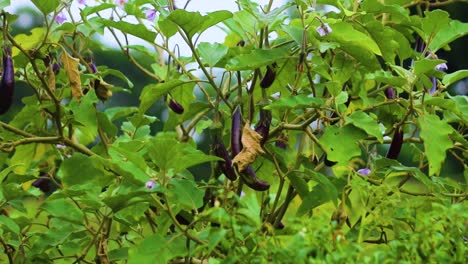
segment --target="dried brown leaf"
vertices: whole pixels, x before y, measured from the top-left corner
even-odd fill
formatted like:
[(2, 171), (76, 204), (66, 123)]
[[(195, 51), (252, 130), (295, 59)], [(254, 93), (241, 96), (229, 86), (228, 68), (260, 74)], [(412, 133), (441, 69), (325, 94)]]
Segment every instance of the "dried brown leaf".
[(73, 57), (64, 50), (61, 55), (61, 61), (63, 65), (70, 83), (72, 95), (78, 102), (83, 95), (83, 93), (81, 85), (80, 73), (78, 69), (79, 61), (79, 60)]
[(264, 153), (260, 143), (262, 138), (263, 137), (251, 128), (249, 123), (246, 123), (243, 129), (243, 132), (241, 140), (243, 147), (240, 153), (233, 158), (232, 163), (237, 165), (239, 171), (244, 171), (249, 165), (253, 163), (259, 154)]
[(56, 88), (56, 83), (55, 74), (52, 68), (52, 65), (49, 65), (47, 68), (46, 75), (48, 86), (51, 92), (54, 93)]

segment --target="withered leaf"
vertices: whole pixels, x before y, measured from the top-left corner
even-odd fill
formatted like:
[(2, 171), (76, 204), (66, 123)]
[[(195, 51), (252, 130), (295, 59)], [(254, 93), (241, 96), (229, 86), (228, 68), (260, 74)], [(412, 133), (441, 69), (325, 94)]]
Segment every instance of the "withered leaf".
[(64, 50), (61, 55), (61, 61), (63, 65), (70, 83), (72, 95), (78, 102), (83, 95), (83, 93), (81, 85), (80, 73), (78, 69), (79, 61), (79, 60), (73, 57)]
[(252, 129), (251, 128), (249, 123), (246, 123), (243, 129), (243, 132), (241, 140), (243, 147), (240, 153), (233, 158), (232, 163), (237, 166), (239, 171), (244, 171), (250, 164), (254, 162), (258, 155), (264, 152), (260, 144), (262, 136)]
[(52, 65), (49, 65), (47, 68), (46, 75), (48, 86), (51, 92), (54, 93), (55, 91), (56, 85), (55, 74), (52, 68)]

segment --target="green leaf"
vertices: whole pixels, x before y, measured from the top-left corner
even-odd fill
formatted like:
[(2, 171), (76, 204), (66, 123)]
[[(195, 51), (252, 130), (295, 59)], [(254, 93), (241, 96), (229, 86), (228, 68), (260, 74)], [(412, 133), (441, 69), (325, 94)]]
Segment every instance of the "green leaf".
[(407, 82), (405, 78), (400, 77), (392, 75), (392, 73), (388, 71), (385, 71), (382, 70), (366, 74), (365, 78), (368, 79), (373, 80), (391, 85), (392, 86), (399, 87), (403, 86)]
[(331, 161), (335, 161), (341, 163), (346, 163), (352, 158), (361, 155), (361, 150), (358, 144), (358, 141), (363, 139), (367, 136), (362, 130), (350, 125), (345, 125), (347, 126), (341, 127), (331, 126), (326, 128), (325, 132), (319, 140), (320, 144), (324, 149), (327, 154), (327, 158)]
[(325, 101), (321, 98), (311, 97), (307, 95), (298, 95), (296, 96), (282, 97), (279, 99), (268, 105), (263, 108), (266, 109), (270, 109), (268, 110), (279, 109), (281, 110), (286, 109), (290, 109), (313, 108), (319, 108), (325, 105)]
[(155, 84), (150, 84), (144, 87), (140, 95), (140, 113), (145, 113), (151, 106), (154, 102), (165, 94), (169, 92), (173, 89), (179, 86), (193, 82), (197, 81), (184, 81), (176, 79), (177, 80), (171, 80), (167, 82)]
[(218, 157), (207, 155), (196, 149), (191, 145), (186, 143), (182, 143), (177, 140), (177, 135), (174, 133), (160, 133), (150, 141), (148, 145), (148, 153), (153, 162), (163, 171), (167, 171), (171, 168), (176, 173), (181, 172), (190, 167), (199, 164), (207, 162), (221, 160)]
[(98, 163), (91, 158), (81, 153), (75, 152), (72, 157), (65, 159), (62, 163), (60, 167), (59, 174), (62, 184), (65, 189), (73, 186), (78, 185), (85, 183), (93, 183), (100, 186), (104, 186), (108, 179), (104, 174)]
[(52, 12), (56, 10), (57, 7), (59, 6), (60, 2), (59, 0), (46, 0), (48, 1), (40, 0), (32, 0), (33, 4), (45, 15), (47, 15)]
[(180, 27), (187, 35), (191, 39), (196, 33), (200, 33), (222, 21), (232, 17), (232, 13), (228, 11), (224, 10), (212, 12), (205, 16), (203, 16), (198, 12), (191, 12), (181, 9), (177, 9), (170, 14), (166, 19), (171, 21)]
[(105, 109), (105, 113), (109, 119), (109, 120), (114, 121), (120, 118), (126, 117), (138, 112), (138, 108), (136, 107), (111, 107), (113, 108), (109, 108)]
[(269, 65), (280, 60), (285, 59), (289, 56), (289, 46), (284, 47), (271, 49), (253, 49), (250, 53), (244, 54), (239, 55), (229, 60), (226, 66), (226, 70), (251, 70), (256, 69), (262, 66)]
[(383, 143), (383, 137), (379, 125), (376, 120), (375, 120), (367, 114), (365, 112), (359, 111), (355, 111), (350, 115), (345, 117), (346, 122), (350, 123), (359, 128), (362, 129), (370, 135), (375, 136), (380, 143)]
[(132, 247), (128, 251), (128, 264), (160, 264), (169, 263), (171, 259), (177, 257), (181, 257), (187, 255), (186, 239), (185, 236), (175, 234), (165, 237), (159, 234), (155, 234), (147, 237), (137, 245)]
[(440, 172), (442, 163), (443, 163), (446, 157), (446, 151), (453, 146), (453, 143), (449, 136), (453, 132), (453, 128), (445, 122), (439, 119), (438, 115), (426, 114), (418, 118), (419, 127), (421, 128), (420, 137), (423, 139), (425, 151), (429, 164), (429, 175), (438, 175)]
[(450, 20), (449, 18), (449, 14), (447, 12), (440, 9), (437, 9), (430, 12), (425, 11), (425, 16), (422, 20), (422, 28), (426, 37), (425, 38), (427, 41), (429, 37), (434, 36), (440, 31), (440, 29), (444, 27), (449, 24)]
[(181, 80), (175, 79), (176, 80), (171, 80), (167, 82), (155, 84), (150, 84), (144, 87), (141, 93), (140, 98), (141, 103), (140, 104), (140, 111), (141, 113), (145, 113), (155, 101), (173, 89), (185, 83), (185, 82)]
[(445, 86), (448, 86), (460, 80), (468, 77), (468, 70), (460, 70), (446, 75), (443, 77), (442, 82)]
[(461, 113), (461, 117), (462, 121), (466, 124), (468, 121), (468, 100), (467, 96), (464, 96), (458, 95), (456, 96), (449, 96), (449, 98), (454, 101), (460, 113)]
[(106, 3), (101, 3), (101, 4), (93, 6), (86, 6), (81, 12), (81, 18), (82, 16), (83, 20), (86, 20), (86, 17), (92, 14), (99, 12), (103, 10), (109, 9), (115, 7), (115, 5), (114, 4)]
[(453, 20), (447, 24), (443, 24), (443, 25), (439, 32), (435, 35), (434, 39), (430, 42), (429, 47), (432, 52), (435, 52), (440, 49), (457, 39), (462, 37), (468, 34), (468, 23), (463, 23), (457, 20)]
[(370, 51), (375, 54), (382, 55), (379, 47), (375, 41), (370, 37), (362, 32), (355, 29), (353, 27), (350, 23), (346, 22), (339, 22), (331, 25), (332, 31), (330, 35), (331, 39), (339, 43), (343, 46), (350, 45), (358, 46), (363, 49)]
[(325, 175), (309, 170), (306, 172), (312, 176), (312, 180), (319, 183), (313, 187), (312, 191), (308, 192), (303, 199), (303, 200), (297, 211), (297, 215), (300, 216), (321, 205), (327, 202), (333, 200), (336, 204), (336, 200), (338, 196), (338, 192), (336, 188), (329, 179)]
[(0, 10), (1, 12), (4, 8), (9, 6), (10, 4), (10, 0), (1, 0), (0, 3)]
[(420, 76), (424, 74), (429, 73), (433, 71), (436, 71), (435, 68), (437, 65), (442, 63), (446, 62), (445, 60), (435, 59), (423, 59), (415, 62), (414, 67), (414, 71), (416, 75)]
[(217, 43), (213, 43), (202, 42), (204, 43), (201, 43), (197, 46), (197, 50), (203, 62), (207, 64), (208, 66), (213, 67), (217, 63), (226, 55), (228, 51), (228, 47), (224, 45)]
[(57, 218), (65, 220), (81, 225), (83, 220), (83, 212), (77, 208), (75, 204), (70, 201), (63, 199), (58, 199), (54, 200), (49, 200), (42, 206), (44, 210), (48, 212), (52, 217), (57, 217)]
[(181, 210), (191, 210), (200, 208), (203, 204), (204, 191), (196, 186), (195, 182), (190, 180), (173, 178), (169, 185), (170, 194), (169, 195), (173, 204), (178, 206)]
[(126, 175), (131, 175), (132, 178), (142, 183), (146, 182), (149, 178), (146, 172), (147, 166), (143, 157), (141, 153), (135, 152), (124, 147), (123, 144), (113, 144), (109, 150), (109, 154), (112, 158), (112, 159), (120, 168), (126, 172)]
[(149, 41), (147, 42), (153, 43), (156, 37), (156, 33), (148, 30), (143, 24), (132, 24), (128, 22), (120, 20), (119, 21), (109, 20), (102, 18), (97, 18), (96, 21), (97, 22), (109, 27), (117, 29), (123, 32), (124, 33), (132, 35), (144, 40)]
[(73, 114), (74, 121), (76, 129), (77, 127), (81, 133), (78, 138), (81, 144), (85, 145), (90, 143), (94, 141), (98, 133), (97, 118), (97, 112), (95, 104), (99, 101), (94, 91), (90, 90), (86, 95), (81, 98), (81, 102), (79, 104), (77, 100), (72, 100), (69, 107)]
[(19, 235), (20, 231), (20, 227), (10, 218), (4, 215), (0, 215), (0, 229), (7, 230), (14, 233), (15, 235)]

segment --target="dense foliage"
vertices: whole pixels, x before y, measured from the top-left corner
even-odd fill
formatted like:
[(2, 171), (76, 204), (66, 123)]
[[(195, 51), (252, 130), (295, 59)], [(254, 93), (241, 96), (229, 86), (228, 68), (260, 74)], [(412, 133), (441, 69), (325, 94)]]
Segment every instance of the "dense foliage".
[[(248, 0), (238, 0), (239, 11), (191, 12), (166, 0), (99, 0), (90, 5), (83, 0), (30, 0), (42, 14), (43, 23), (26, 34), (12, 34), (11, 25), (19, 18), (9, 10), (10, 0), (0, 0), (3, 57), (0, 98), (0, 246), (6, 254), (0, 255), (0, 262), (19, 263), (289, 263), (383, 263), (399, 261), (410, 263), (464, 263), (468, 256), (467, 155), (468, 97), (450, 92), (449, 86), (468, 76), (468, 69), (447, 74), (451, 63), (437, 57), (439, 49), (449, 50), (451, 42), (468, 34), (468, 24), (450, 18), (450, 14), (437, 8), (455, 1), (371, 0), (294, 0), (273, 9), (273, 0), (263, 6)], [(133, 88), (133, 80), (108, 65), (96, 65), (92, 49), (103, 48), (99, 36), (114, 37), (130, 66), (138, 69), (154, 80), (141, 89)], [(139, 106), (114, 106), (112, 97), (133, 91), (139, 93)], [(226, 32), (224, 43), (199, 42), (199, 36), (218, 26)], [(22, 107), (10, 107), (18, 85), (23, 83), (34, 95), (21, 98)], [(192, 56), (181, 56), (178, 50), (186, 46)], [(177, 36), (182, 40), (177, 46), (170, 43)], [(123, 87), (111, 83), (119, 77)], [(201, 143), (209, 142), (210, 152)], [(164, 114), (157, 112), (163, 104)]]

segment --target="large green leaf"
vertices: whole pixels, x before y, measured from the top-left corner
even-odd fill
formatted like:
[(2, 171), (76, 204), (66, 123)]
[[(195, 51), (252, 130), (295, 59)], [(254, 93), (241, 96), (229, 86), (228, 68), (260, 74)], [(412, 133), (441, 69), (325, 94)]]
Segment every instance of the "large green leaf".
[(122, 20), (118, 21), (110, 20), (102, 18), (97, 18), (95, 21), (109, 27), (117, 29), (123, 32), (124, 33), (132, 35), (144, 40), (149, 41), (147, 42), (153, 43), (156, 37), (156, 33), (149, 30), (142, 24), (132, 24), (128, 22)]
[(429, 37), (434, 36), (444, 27), (449, 24), (450, 18), (449, 20), (449, 15), (447, 12), (440, 9), (437, 9), (430, 12), (425, 11), (425, 16), (422, 20), (422, 29), (425, 35), (426, 35), (425, 39), (427, 40)]
[(438, 59), (423, 59), (415, 62), (414, 66), (414, 70), (415, 74), (419, 76), (424, 74), (429, 73), (432, 71), (435, 71), (435, 67), (439, 64), (446, 62), (446, 61)]
[(312, 108), (319, 108), (323, 106), (324, 106), (325, 102), (323, 99), (309, 96), (307, 95), (296, 95), (298, 96), (293, 96), (283, 97), (264, 107), (264, 109), (291, 109)]
[(84, 215), (82, 211), (76, 207), (76, 205), (70, 201), (63, 198), (61, 199), (49, 200), (41, 207), (51, 215), (51, 216), (78, 224), (82, 224), (83, 219)]
[(312, 181), (314, 181), (318, 184), (313, 187), (312, 191), (308, 192), (305, 196), (300, 206), (297, 211), (297, 214), (300, 216), (317, 207), (329, 201), (334, 201), (335, 203), (338, 196), (338, 192), (336, 188), (333, 184), (328, 177), (322, 174), (311, 170), (307, 170), (306, 173), (311, 175)]
[(228, 47), (224, 45), (217, 43), (212, 43), (202, 42), (204, 43), (200, 43), (197, 47), (197, 50), (204, 64), (208, 64), (208, 66), (213, 67), (218, 62), (226, 55), (228, 51)]
[(68, 188), (85, 183), (93, 183), (102, 186), (109, 180), (103, 170), (96, 161), (89, 157), (83, 154), (75, 152), (72, 157), (65, 159), (62, 163), (60, 167), (59, 174), (60, 179), (64, 188)]
[(167, 82), (155, 84), (150, 84), (144, 87), (140, 95), (140, 109), (141, 113), (145, 113), (155, 101), (173, 89), (185, 83), (184, 82), (184, 81), (176, 79)]
[(434, 39), (430, 42), (429, 47), (431, 51), (435, 52), (441, 48), (442, 48), (453, 41), (464, 36), (468, 33), (468, 23), (463, 23), (456, 20), (451, 20), (449, 24), (444, 24), (440, 31), (435, 35)]
[(461, 70), (445, 75), (442, 80), (442, 83), (446, 86), (450, 85), (460, 80), (468, 77), (468, 70)]
[(218, 157), (207, 155), (196, 149), (190, 144), (180, 142), (175, 138), (177, 137), (175, 133), (160, 133), (150, 141), (148, 145), (148, 154), (153, 161), (161, 170), (166, 171), (172, 169), (174, 173), (179, 173), (192, 166), (203, 163), (213, 161), (220, 160)]
[(98, 133), (97, 116), (97, 112), (95, 104), (99, 101), (94, 91), (92, 90), (82, 97), (80, 104), (77, 100), (72, 100), (69, 107), (73, 114), (74, 120), (75, 128), (79, 129), (80, 134), (78, 134), (78, 138), (81, 144), (88, 144), (94, 141)]
[(203, 16), (198, 12), (191, 12), (181, 9), (177, 9), (170, 14), (166, 19), (173, 22), (181, 28), (187, 35), (191, 39), (196, 33), (200, 33), (222, 21), (232, 17), (232, 13), (228, 11), (224, 10), (212, 12), (204, 16)]
[(353, 28), (351, 24), (347, 22), (339, 22), (331, 25), (333, 31), (330, 33), (331, 39), (341, 44), (343, 47), (347, 45), (359, 46), (360, 48), (365, 49), (373, 53), (379, 55), (383, 55), (379, 47), (375, 41), (370, 37), (366, 34)]
[(446, 157), (446, 151), (453, 146), (453, 143), (449, 136), (453, 132), (453, 128), (445, 122), (439, 119), (438, 115), (426, 114), (418, 117), (418, 122), (421, 129), (420, 136), (424, 142), (425, 153), (427, 157), (429, 164), (429, 175), (438, 175), (440, 172), (442, 164)]
[(32, 0), (33, 4), (45, 15), (47, 15), (52, 12), (55, 11), (58, 6), (59, 6), (60, 2), (59, 0), (46, 0), (48, 1), (42, 0)]
[(374, 119), (364, 112), (360, 111), (355, 111), (350, 115), (346, 117), (345, 118), (346, 121), (361, 129), (362, 129), (370, 135), (376, 137), (378, 141), (382, 143), (383, 141), (383, 137), (379, 125), (375, 119)]
[(175, 235), (175, 234), (166, 237), (159, 234), (148, 236), (142, 241), (138, 244), (132, 247), (128, 251), (128, 264), (162, 264), (169, 263), (170, 260), (176, 257), (181, 257), (187, 254), (186, 240), (185, 236), (181, 235)]
[(251, 70), (256, 69), (262, 66), (269, 65), (280, 60), (285, 59), (289, 56), (289, 46), (279, 48), (271, 49), (253, 49), (250, 53), (244, 54), (239, 55), (233, 58), (228, 61), (228, 65), (226, 65), (226, 70)]
[(3, 11), (4, 8), (9, 6), (10, 4), (10, 0), (1, 0), (0, 3), (0, 11)]
[(360, 129), (350, 125), (345, 125), (347, 126), (341, 127), (331, 126), (326, 128), (325, 132), (322, 136), (319, 141), (321, 145), (324, 149), (327, 154), (327, 158), (331, 161), (342, 163), (346, 163), (352, 158), (361, 155), (361, 150), (358, 144), (358, 141), (364, 139), (367, 135)]
[(179, 209), (186, 210), (191, 210), (200, 208), (203, 204), (204, 191), (196, 186), (195, 182), (191, 180), (181, 179), (177, 179), (175, 178), (170, 181), (169, 188), (170, 193), (169, 194), (171, 202), (179, 207)]

